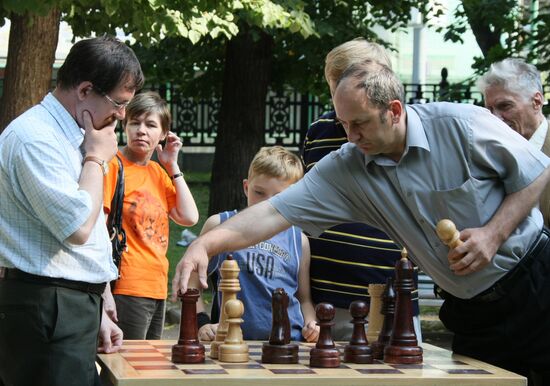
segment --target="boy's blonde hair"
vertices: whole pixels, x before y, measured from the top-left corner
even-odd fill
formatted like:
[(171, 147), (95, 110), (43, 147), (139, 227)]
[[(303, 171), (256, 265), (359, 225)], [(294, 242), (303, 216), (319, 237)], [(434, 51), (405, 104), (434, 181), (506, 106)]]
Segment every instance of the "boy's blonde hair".
[(134, 97), (126, 108), (126, 115), (123, 122), (124, 126), (131, 118), (140, 116), (144, 113), (148, 115), (154, 113), (158, 114), (163, 134), (165, 134), (170, 131), (171, 123), (171, 116), (168, 104), (157, 92), (151, 91), (147, 91), (138, 94)]
[(367, 60), (371, 60), (386, 66), (392, 68), (391, 60), (385, 48), (376, 43), (370, 42), (362, 38), (357, 38), (340, 45), (331, 50), (327, 55), (325, 61), (325, 77), (329, 84), (331, 80), (338, 81), (346, 69), (350, 66)]
[(255, 155), (250, 165), (248, 173), (248, 180), (258, 175), (263, 175), (274, 178), (283, 179), (292, 183), (296, 182), (303, 177), (304, 171), (302, 163), (299, 157), (288, 150), (280, 146), (274, 146), (270, 147), (262, 147)]

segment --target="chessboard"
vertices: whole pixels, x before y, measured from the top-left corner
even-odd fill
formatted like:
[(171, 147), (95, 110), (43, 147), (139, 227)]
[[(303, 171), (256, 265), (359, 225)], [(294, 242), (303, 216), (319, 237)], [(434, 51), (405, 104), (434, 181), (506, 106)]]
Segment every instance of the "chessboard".
[[(171, 362), (171, 348), (175, 341), (125, 341), (119, 353), (98, 355), (98, 361), (102, 369), (101, 376), (104, 385), (206, 385), (229, 386), (252, 385), (280, 385), (289, 386), (312, 385), (316, 386), (331, 385), (345, 386), (372, 385), (491, 385), (495, 386), (516, 385), (527, 385), (526, 378), (477, 360), (454, 354), (447, 350), (427, 344), (422, 345), (424, 352), (422, 364), (406, 365), (391, 365), (375, 360), (373, 364), (356, 364), (342, 362), (339, 368), (313, 368), (309, 366), (309, 351), (314, 344), (299, 343), (299, 364), (261, 364), (261, 354), (262, 342), (248, 341), (250, 357), (249, 363), (223, 363), (209, 358), (210, 344), (205, 344), (207, 354), (205, 363), (197, 364), (175, 364)], [(337, 341), (336, 345), (342, 353), (346, 343)]]

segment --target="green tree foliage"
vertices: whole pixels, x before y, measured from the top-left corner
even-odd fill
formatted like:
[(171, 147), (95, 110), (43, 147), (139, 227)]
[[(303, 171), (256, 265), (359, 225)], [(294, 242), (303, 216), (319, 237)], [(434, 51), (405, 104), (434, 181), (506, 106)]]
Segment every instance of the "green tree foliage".
[[(523, 57), (530, 61), (537, 60), (537, 52), (547, 51), (548, 44), (543, 41), (549, 37), (540, 33), (546, 29), (547, 24), (548, 12), (542, 12), (539, 17), (535, 18), (531, 10), (516, 0), (462, 0), (461, 4), (454, 10), (455, 22), (445, 28), (445, 39), (455, 42), (463, 42), (462, 37), (469, 25), (484, 56), (475, 58), (473, 67), (478, 74), (484, 73), (490, 64), (508, 57)], [(533, 27), (537, 22), (542, 27), (537, 32)]]
[[(268, 88), (275, 90), (289, 86), (303, 92), (328, 95), (324, 77), (324, 57), (329, 50), (342, 42), (361, 36), (374, 41), (379, 40), (374, 30), (375, 25), (393, 31), (406, 27), (413, 6), (428, 14), (430, 4), (426, 0), (368, 1), (346, 1), (320, 0), (305, 3), (300, 1), (278, 1), (272, 12), (270, 8), (234, 8), (233, 17), (240, 30), (236, 37), (222, 36), (217, 37), (207, 36), (196, 44), (183, 37), (171, 37), (152, 45), (138, 43), (134, 47), (141, 60), (148, 79), (157, 83), (171, 82), (177, 84), (183, 95), (210, 98), (213, 94), (221, 97), (216, 144), (216, 150), (212, 172), (212, 188), (209, 214), (232, 208), (242, 208), (245, 204), (243, 194), (237, 189), (242, 178), (246, 176), (248, 165), (253, 155), (264, 141), (265, 103)], [(272, 60), (265, 60), (267, 54)]]
[(19, 15), (23, 14), (27, 12), (41, 16), (45, 16), (53, 7), (59, 4), (59, 0), (0, 0), (0, 26), (3, 26), (5, 22), (4, 18), (9, 18), (11, 13), (19, 14)]
[[(245, 8), (234, 10), (234, 23), (255, 27), (274, 37), (271, 89), (290, 86), (303, 92), (308, 92), (318, 95), (327, 95), (327, 90), (323, 75), (324, 58), (330, 49), (343, 42), (360, 36), (387, 45), (381, 41), (375, 32), (375, 26), (392, 31), (403, 29), (407, 26), (411, 9), (417, 7), (427, 14), (431, 14), (430, 2), (424, 0), (372, 1), (345, 1), (321, 0), (304, 3), (295, 1), (279, 1), (291, 15), (298, 8), (300, 19), (307, 28), (286, 23), (282, 27), (276, 23), (266, 26), (257, 13)], [(156, 83), (171, 82), (177, 83), (186, 95), (210, 97), (213, 93), (220, 95), (226, 45), (231, 36), (225, 35), (216, 37), (208, 36), (195, 43), (181, 36), (170, 36), (155, 44), (136, 43), (134, 47), (142, 63), (148, 79)]]

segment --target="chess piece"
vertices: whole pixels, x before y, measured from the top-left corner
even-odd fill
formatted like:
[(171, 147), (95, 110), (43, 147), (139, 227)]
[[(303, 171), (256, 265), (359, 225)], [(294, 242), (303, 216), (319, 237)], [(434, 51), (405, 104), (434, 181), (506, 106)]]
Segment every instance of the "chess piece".
[(331, 329), (334, 324), (333, 320), (335, 315), (335, 310), (332, 304), (326, 303), (319, 303), (315, 308), (317, 320), (319, 320), (320, 332), (318, 340), (315, 347), (310, 350), (310, 367), (332, 368), (340, 366), (340, 352), (335, 346), (332, 336), (332, 332)]
[(177, 296), (182, 302), (182, 308), (181, 313), (179, 338), (177, 344), (172, 346), (172, 362), (177, 363), (203, 363), (205, 360), (205, 349), (198, 339), (198, 331), (196, 317), (196, 304), (199, 297), (199, 291), (194, 288), (190, 288), (182, 295), (180, 291)]
[(393, 324), (395, 311), (395, 293), (393, 285), (393, 279), (388, 277), (384, 293), (382, 297), (383, 302), (382, 309), (382, 313), (384, 316), (384, 321), (377, 341), (371, 343), (372, 353), (374, 359), (383, 359), (384, 349), (389, 342), (393, 328)]
[(385, 288), (385, 284), (369, 284), (368, 289), (369, 294), (370, 298), (370, 311), (368, 316), (367, 337), (368, 341), (372, 342), (376, 341), (379, 335), (383, 323), (384, 317), (381, 312), (382, 306), (382, 295)]
[(411, 293), (414, 289), (413, 273), (414, 269), (412, 264), (407, 258), (407, 253), (405, 247), (402, 252), (402, 258), (396, 262), (396, 275), (395, 288), (397, 296), (396, 299), (396, 307), (392, 332), (389, 343), (384, 350), (384, 362), (396, 364), (415, 364), (422, 363), (422, 348), (418, 346), (413, 323), (412, 304)]
[(227, 317), (225, 313), (225, 303), (233, 299), (237, 299), (237, 294), (240, 290), (240, 283), (238, 277), (240, 270), (237, 262), (233, 259), (232, 255), (228, 255), (225, 261), (221, 264), (220, 271), (220, 275), (221, 277), (218, 290), (222, 293), (220, 310), (221, 312), (218, 327), (214, 341), (212, 341), (211, 346), (210, 357), (215, 359), (218, 358), (218, 349), (220, 345), (224, 343), (228, 331)]
[(218, 358), (220, 362), (240, 363), (249, 361), (249, 354), (248, 345), (244, 342), (242, 332), (240, 325), (243, 321), (241, 318), (244, 312), (244, 305), (239, 299), (232, 299), (225, 302), (224, 310), (227, 317), (226, 321), (228, 324), (227, 334), (223, 344), (219, 346)]
[(265, 342), (262, 347), (262, 363), (290, 364), (291, 363), (297, 364), (299, 359), (298, 354), (299, 349), (298, 345), (290, 342), (290, 323), (287, 310), (289, 301), (288, 295), (283, 288), (276, 288), (272, 294), (272, 327), (269, 342)]
[[(451, 220), (446, 219), (442, 219), (437, 223), (436, 228), (436, 233), (443, 243), (447, 245), (451, 249), (455, 248), (463, 243), (459, 238), (460, 234), (455, 225)], [(449, 260), (450, 264), (456, 263), (460, 258)]]
[(353, 325), (353, 332), (349, 344), (345, 346), (344, 355), (344, 361), (354, 363), (367, 364), (373, 362), (372, 351), (368, 343), (365, 331), (366, 318), (369, 308), (365, 301), (357, 300), (350, 303), (350, 313), (353, 318), (351, 322)]

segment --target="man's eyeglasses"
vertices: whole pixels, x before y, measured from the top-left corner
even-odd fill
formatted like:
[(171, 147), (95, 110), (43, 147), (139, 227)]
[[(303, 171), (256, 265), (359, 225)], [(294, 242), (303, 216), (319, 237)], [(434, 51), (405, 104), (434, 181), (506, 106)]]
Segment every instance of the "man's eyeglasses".
[(130, 101), (129, 101), (122, 103), (117, 102), (114, 100), (108, 95), (107, 94), (96, 87), (94, 87), (94, 90), (99, 94), (106, 98), (113, 106), (115, 109), (120, 110), (124, 109), (125, 108), (129, 105)]

